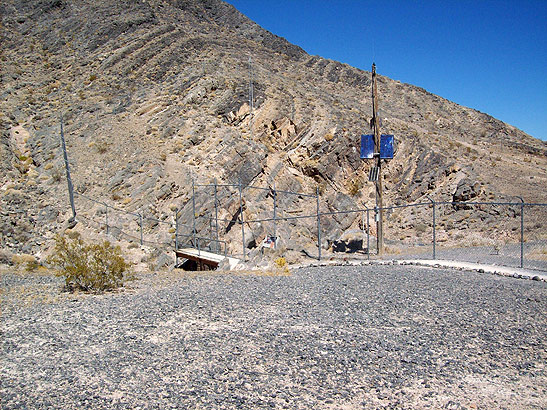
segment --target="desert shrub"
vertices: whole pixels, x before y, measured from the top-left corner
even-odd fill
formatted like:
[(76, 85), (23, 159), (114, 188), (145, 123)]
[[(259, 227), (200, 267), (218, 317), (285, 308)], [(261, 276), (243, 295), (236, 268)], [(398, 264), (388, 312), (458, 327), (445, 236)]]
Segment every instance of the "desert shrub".
[(357, 196), (362, 188), (363, 187), (363, 183), (362, 179), (357, 177), (352, 179), (348, 182), (346, 186), (348, 190), (348, 193), (352, 196)]
[(326, 181), (322, 180), (318, 185), (318, 191), (320, 195), (324, 195), (327, 190), (328, 186)]
[(63, 169), (59, 167), (54, 167), (51, 172), (51, 176), (52, 180), (56, 182), (60, 182), (63, 176)]
[(127, 249), (136, 249), (140, 247), (140, 245), (136, 242), (132, 242), (128, 244)]
[(67, 229), (66, 231), (65, 229), (65, 234), (68, 238), (73, 240), (79, 238), (81, 236), (79, 232), (71, 229)]
[(107, 241), (97, 244), (92, 243), (87, 244), (79, 236), (72, 239), (58, 235), (53, 253), (47, 261), (59, 269), (58, 276), (64, 276), (66, 288), (71, 291), (80, 290), (91, 292), (100, 292), (115, 289), (123, 285), (124, 279), (124, 273), (130, 267), (121, 255), (121, 250), (119, 246), (113, 246)]
[(276, 259), (275, 258), (274, 264), (277, 271), (284, 274), (288, 274), (289, 273), (289, 269), (287, 261), (285, 257), (280, 257)]
[(33, 255), (25, 254), (17, 254), (12, 256), (12, 263), (18, 266), (22, 266), (25, 270), (29, 272), (33, 271), (38, 268), (39, 264), (37, 259)]
[(180, 152), (183, 148), (183, 144), (179, 141), (178, 140), (171, 148), (171, 153), (175, 154), (176, 153)]
[(276, 266), (280, 268), (287, 266), (287, 263), (286, 258), (282, 257), (280, 257), (275, 260), (275, 262)]
[(95, 146), (96, 149), (99, 154), (103, 154), (106, 153), (109, 149), (109, 144), (105, 139), (96, 141)]

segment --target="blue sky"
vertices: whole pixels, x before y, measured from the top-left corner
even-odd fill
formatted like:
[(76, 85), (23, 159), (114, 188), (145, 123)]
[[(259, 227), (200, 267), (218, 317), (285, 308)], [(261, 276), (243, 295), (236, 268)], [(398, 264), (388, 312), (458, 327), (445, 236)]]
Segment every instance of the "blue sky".
[(519, 128), (537, 138), (547, 140), (547, 0), (492, 1), (486, 0), (390, 1), (346, 0), (227, 0), (241, 12), (264, 28), (303, 48), (308, 53), (343, 62), (355, 67), (370, 71), (372, 62), (376, 63), (378, 73), (403, 82), (413, 84), (462, 105), (482, 111)]

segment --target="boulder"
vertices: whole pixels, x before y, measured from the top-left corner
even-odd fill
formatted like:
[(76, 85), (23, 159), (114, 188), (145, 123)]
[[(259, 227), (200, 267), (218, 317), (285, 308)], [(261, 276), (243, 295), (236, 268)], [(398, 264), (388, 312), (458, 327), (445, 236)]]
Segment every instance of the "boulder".
[(473, 181), (469, 178), (463, 178), (458, 184), (455, 192), (454, 192), (452, 200), (455, 202), (463, 202), (468, 201), (475, 198), (479, 196), (480, 192), (480, 183), (476, 181)]
[(172, 257), (164, 253), (162, 253), (157, 259), (157, 261), (155, 265), (155, 270), (159, 270), (165, 267), (170, 267), (174, 266), (174, 261)]

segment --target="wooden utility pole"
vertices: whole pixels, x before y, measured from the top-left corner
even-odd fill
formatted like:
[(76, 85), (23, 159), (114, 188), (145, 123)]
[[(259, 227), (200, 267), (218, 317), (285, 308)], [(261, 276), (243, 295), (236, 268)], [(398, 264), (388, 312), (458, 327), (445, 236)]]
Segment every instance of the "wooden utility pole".
[(377, 251), (379, 256), (383, 255), (384, 251), (383, 219), (383, 191), (381, 169), (380, 146), (381, 137), (380, 126), (380, 122), (377, 111), (378, 109), (377, 83), (376, 78), (376, 67), (373, 62), (372, 69), (372, 88), (373, 110), (373, 122), (375, 151), (374, 155), (376, 158), (376, 165), (378, 170), (376, 184), (376, 211), (377, 233)]

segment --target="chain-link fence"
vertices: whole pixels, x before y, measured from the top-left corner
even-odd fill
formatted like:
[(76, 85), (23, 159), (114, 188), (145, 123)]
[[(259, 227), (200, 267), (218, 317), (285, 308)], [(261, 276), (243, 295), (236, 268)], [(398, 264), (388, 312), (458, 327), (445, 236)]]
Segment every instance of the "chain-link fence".
[[(331, 210), (324, 205), (318, 191), (314, 194), (235, 184), (215, 184), (193, 185), (193, 193), (186, 207), (177, 210), (171, 221), (144, 215), (142, 211), (130, 212), (77, 193), (78, 220), (117, 239), (124, 239), (145, 245), (180, 248), (187, 246), (246, 259), (252, 249), (264, 247), (275, 248), (281, 244), (285, 248), (297, 247), (310, 257), (321, 259), (327, 250), (336, 253), (338, 249), (332, 238), (337, 232), (334, 226), (350, 226), (353, 237), (359, 237), (359, 249), (345, 249), (378, 259), (376, 231), (378, 210), (371, 208)], [(392, 259), (433, 259), (472, 262), (535, 269), (547, 271), (547, 233), (544, 228), (547, 217), (547, 204), (531, 204), (520, 201), (508, 202), (438, 202), (431, 198), (426, 202), (383, 207), (385, 252), (382, 257)]]
[(547, 271), (547, 232), (546, 228), (547, 220), (547, 204), (525, 204), (523, 207), (523, 258), (525, 266), (528, 267)]
[[(390, 258), (437, 259), (469, 262), (547, 270), (547, 235), (544, 228), (547, 214), (547, 204), (529, 204), (521, 202), (436, 202), (431, 199), (429, 203), (421, 203), (384, 208), (385, 255)], [(376, 254), (375, 241), (371, 241), (373, 245), (371, 252)], [(374, 226), (371, 235), (376, 235)]]
[[(299, 235), (303, 236), (299, 242), (320, 244), (321, 239), (319, 225), (320, 212), (318, 207), (314, 214), (305, 214), (303, 201), (312, 201), (319, 207), (319, 194), (315, 195), (297, 192), (237, 184), (193, 184), (191, 200), (176, 213), (176, 249), (190, 246), (198, 249), (219, 252), (222, 243), (231, 255), (246, 259), (250, 250), (262, 247), (277, 248), (280, 237), (286, 241)], [(320, 259), (320, 249), (318, 245), (312, 252)]]
[[(547, 204), (528, 204), (521, 201), (507, 202), (437, 202), (431, 197), (425, 202), (383, 207), (385, 252), (382, 257), (393, 259), (441, 259), (547, 270), (547, 235), (544, 228), (547, 214)], [(247, 253), (258, 246), (276, 247), (279, 239), (287, 245), (298, 247), (309, 256), (321, 259), (323, 250), (337, 251), (336, 241), (332, 240), (335, 223), (354, 227), (348, 231), (358, 238), (359, 248), (345, 249), (377, 258), (376, 222), (378, 218), (378, 210), (373, 208), (332, 210), (326, 208), (318, 193), (312, 194), (233, 184), (222, 184), (194, 185), (201, 193), (193, 192), (192, 222), (186, 221), (186, 226), (193, 226), (193, 232), (176, 229), (189, 240), (191, 236), (200, 236), (201, 242), (213, 250), (221, 237), (232, 255), (245, 258)], [(249, 191), (260, 191), (259, 195), (250, 195)], [(207, 204), (204, 198), (215, 199)]]
[(484, 263), (517, 267), (521, 265), (520, 244), (521, 220), (522, 204), (504, 203), (475, 203), (471, 204), (451, 203), (440, 203), (438, 207), (438, 215), (436, 227), (436, 258), (442, 259)]
[(81, 223), (118, 240), (125, 240), (137, 243), (143, 245), (166, 248), (172, 248), (175, 230), (174, 225), (171, 221), (163, 220), (146, 215), (142, 212), (131, 212), (92, 198), (80, 193), (74, 192), (75, 196), (75, 204), (78, 211), (77, 218)]

